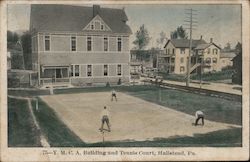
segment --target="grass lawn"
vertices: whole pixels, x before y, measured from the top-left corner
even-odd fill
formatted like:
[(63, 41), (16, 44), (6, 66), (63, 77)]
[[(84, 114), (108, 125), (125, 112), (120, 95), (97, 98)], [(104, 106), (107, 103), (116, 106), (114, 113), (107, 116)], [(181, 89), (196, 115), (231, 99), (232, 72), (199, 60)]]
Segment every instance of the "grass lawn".
[(67, 127), (57, 116), (53, 110), (45, 103), (41, 100), (40, 99), (38, 100), (39, 104), (39, 111), (35, 111), (35, 101), (32, 102), (32, 108), (33, 106), (34, 113), (40, 126), (41, 130), (46, 137), (50, 146), (54, 147), (61, 146), (59, 147), (63, 147), (65, 146), (70, 147), (74, 146), (75, 147), (79, 146), (84, 145), (84, 144), (78, 136), (77, 136), (69, 129)]
[(25, 100), (23, 100), (8, 98), (8, 146), (11, 147), (28, 147), (41, 146), (39, 132), (36, 127), (31, 116), (28, 106), (28, 102)]
[(8, 90), (8, 95), (18, 96), (29, 97), (37, 96), (42, 95), (48, 95), (50, 94), (49, 90), (41, 90), (37, 89), (39, 90)]
[[(232, 69), (228, 69), (226, 70), (221, 71), (217, 72), (205, 73), (202, 74), (202, 80), (205, 81), (215, 81), (232, 79), (233, 71)], [(186, 75), (170, 74), (165, 73), (161, 72), (158, 74), (164, 78), (164, 79), (169, 80), (183, 82), (187, 81), (186, 80)], [(191, 74), (191, 79), (194, 80), (200, 80), (200, 75), (195, 74)]]
[[(220, 72), (206, 73), (202, 74), (202, 80), (205, 81), (212, 81), (225, 80), (230, 79), (231, 81), (233, 73), (234, 70), (232, 69), (227, 69), (229, 70), (219, 71)], [(190, 79), (196, 80), (200, 80), (200, 76), (198, 75), (194, 75), (190, 77), (192, 78)]]

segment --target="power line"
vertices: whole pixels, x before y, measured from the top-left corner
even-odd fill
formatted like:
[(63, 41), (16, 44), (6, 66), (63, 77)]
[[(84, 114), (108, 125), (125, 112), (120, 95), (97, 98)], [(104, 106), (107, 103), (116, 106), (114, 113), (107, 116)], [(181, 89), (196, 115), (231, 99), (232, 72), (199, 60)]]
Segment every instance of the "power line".
[(192, 8), (190, 9), (186, 9), (187, 12), (187, 10), (190, 12), (186, 13), (184, 13), (188, 16), (188, 20), (184, 20), (184, 22), (189, 23), (189, 28), (185, 28), (190, 30), (189, 35), (190, 35), (189, 37), (190, 41), (189, 39), (189, 54), (187, 64), (187, 73), (186, 86), (189, 87), (190, 79), (190, 70), (191, 60), (192, 44), (192, 34), (193, 30), (195, 30), (194, 26), (195, 27), (197, 27), (197, 24), (198, 22), (194, 16), (198, 15), (196, 14), (198, 13), (194, 13), (198, 10), (193, 10)]

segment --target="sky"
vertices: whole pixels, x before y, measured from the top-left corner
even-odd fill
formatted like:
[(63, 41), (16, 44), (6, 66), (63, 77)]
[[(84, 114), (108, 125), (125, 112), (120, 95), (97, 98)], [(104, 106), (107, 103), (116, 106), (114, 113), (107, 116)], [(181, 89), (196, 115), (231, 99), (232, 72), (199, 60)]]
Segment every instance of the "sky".
[[(133, 48), (134, 46), (132, 42), (135, 40), (135, 33), (143, 23), (148, 32), (151, 39), (148, 48), (159, 46), (156, 41), (162, 31), (166, 33), (167, 38), (170, 38), (170, 33), (175, 30), (179, 26), (186, 24), (183, 20), (186, 20), (187, 14), (187, 9), (193, 8), (192, 9), (196, 10), (194, 17), (197, 21), (197, 26), (193, 33), (193, 39), (199, 39), (202, 34), (203, 39), (209, 42), (211, 37), (215, 43), (223, 47), (229, 42), (233, 48), (237, 43), (237, 42), (241, 42), (241, 5), (172, 5), (168, 4), (154, 5), (131, 5), (126, 5), (101, 5), (101, 7), (116, 8), (124, 8), (128, 18), (129, 19), (127, 23), (131, 28), (133, 33), (130, 38), (130, 47)], [(8, 30), (14, 31), (25, 30), (29, 30), (30, 5), (20, 5), (9, 4), (7, 10), (8, 14)], [(188, 34), (189, 32), (188, 28), (187, 30)]]

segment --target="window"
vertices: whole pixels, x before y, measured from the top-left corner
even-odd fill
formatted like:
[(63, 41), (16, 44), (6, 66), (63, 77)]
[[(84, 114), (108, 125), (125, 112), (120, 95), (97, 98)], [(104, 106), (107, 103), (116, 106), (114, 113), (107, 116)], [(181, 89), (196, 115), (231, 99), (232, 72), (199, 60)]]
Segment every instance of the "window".
[(210, 64), (211, 62), (211, 58), (206, 58), (205, 62), (206, 64)]
[(96, 21), (94, 22), (95, 28), (96, 30), (100, 30), (100, 24), (101, 26), (100, 21)]
[(94, 27), (94, 24), (91, 24), (91, 28), (93, 31)]
[(170, 54), (170, 49), (166, 49), (168, 50), (167, 54)]
[(50, 51), (50, 36), (45, 36), (45, 51)]
[(122, 47), (122, 42), (120, 37), (116, 40), (118, 41), (117, 44), (118, 49), (116, 50), (121, 51)]
[(75, 76), (78, 77), (79, 75), (79, 65), (75, 65)]
[(181, 54), (185, 54), (185, 48), (181, 48), (180, 51)]
[(171, 63), (175, 63), (175, 58), (171, 58)]
[(121, 73), (121, 65), (117, 65), (117, 75), (119, 75), (120, 77)]
[(108, 65), (104, 65), (104, 76), (108, 76)]
[(208, 52), (206, 53), (210, 54), (210, 48), (208, 48)]
[(185, 67), (183, 66), (180, 67), (180, 72), (184, 72), (185, 71)]
[(213, 63), (217, 63), (217, 58), (213, 58)]
[(104, 26), (105, 25), (101, 24), (101, 30), (104, 30)]
[(92, 76), (92, 65), (87, 65), (87, 76), (90, 76), (88, 77)]
[(74, 70), (73, 72), (74, 65), (71, 65), (70, 72), (70, 76), (73, 77), (74, 75)]
[(92, 41), (91, 37), (87, 37), (87, 51), (91, 51), (92, 49)]
[(172, 49), (172, 54), (175, 54), (175, 49)]
[(71, 51), (76, 51), (76, 37), (74, 36), (75, 37), (71, 37)]
[(108, 38), (106, 37), (104, 37), (104, 51), (108, 51)]
[(218, 52), (218, 50), (217, 49), (213, 49), (213, 54), (217, 54)]
[(184, 58), (181, 58), (180, 61), (182, 63), (184, 63)]

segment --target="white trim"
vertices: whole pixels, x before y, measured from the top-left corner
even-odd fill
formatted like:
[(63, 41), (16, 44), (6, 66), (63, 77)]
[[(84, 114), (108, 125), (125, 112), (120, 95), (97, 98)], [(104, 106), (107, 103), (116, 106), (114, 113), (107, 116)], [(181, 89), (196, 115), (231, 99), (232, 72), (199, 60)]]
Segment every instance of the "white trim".
[(121, 54), (121, 53), (125, 54), (129, 54), (131, 52), (129, 51), (39, 51), (37, 52), (44, 53), (68, 53), (72, 52), (81, 54), (85, 54), (86, 52), (86, 54), (91, 53), (104, 53), (117, 54)]
[[(102, 41), (103, 39), (103, 43), (101, 44), (103, 44), (103, 48), (102, 48), (104, 53), (108, 53), (110, 51), (109, 46), (109, 36), (105, 35), (104, 34)], [(105, 48), (104, 43), (105, 43), (104, 39), (107, 38), (107, 43), (108, 43), (107, 47), (107, 51), (105, 51), (104, 46)]]
[(126, 77), (130, 77), (130, 75), (121, 76), (115, 75), (117, 76), (94, 76), (92, 75), (91, 77), (85, 76), (87, 77), (70, 77), (73, 79), (79, 78), (80, 79), (95, 78), (115, 78)]
[[(123, 75), (123, 68), (122, 64), (118, 64), (120, 63), (116, 64), (116, 76), (118, 76), (122, 77)], [(121, 65), (121, 75), (118, 75), (118, 65)]]
[[(86, 39), (86, 52), (92, 52), (93, 50), (93, 40), (92, 36), (91, 36), (87, 36)], [(91, 49), (92, 50), (88, 51), (88, 38), (90, 37), (91, 39), (90, 38), (91, 42)]]
[[(122, 50), (123, 41), (122, 40), (123, 40), (121, 36), (117, 36), (116, 39), (116, 51), (120, 53), (124, 50)], [(118, 39), (121, 38), (121, 47), (121, 51), (118, 50), (118, 41), (119, 43)]]
[[(68, 77), (75, 77), (75, 69), (73, 64), (70, 65), (70, 76)], [(71, 76), (71, 73), (73, 73), (73, 76)], [(72, 66), (74, 68), (71, 69)], [(72, 71), (71, 72), (71, 70), (72, 70)]]
[[(51, 51), (51, 35), (50, 34), (46, 34), (43, 36), (44, 42), (44, 51), (48, 52)], [(45, 37), (48, 36), (49, 36), (49, 50), (46, 50), (46, 46), (45, 48), (46, 44), (45, 41), (46, 41)]]
[[(85, 30), (89, 31), (87, 30), (95, 31), (113, 31), (111, 29), (103, 19), (98, 15), (97, 15), (81, 30)], [(95, 23), (96, 22), (100, 22), (100, 29), (98, 30), (97, 28), (96, 30)], [(106, 25), (107, 26), (107, 30), (105, 30), (105, 27), (104, 30), (101, 30), (101, 24)], [(87, 29), (89, 25), (91, 25), (93, 24), (94, 25), (94, 29), (91, 29), (91, 26), (90, 26), (90, 29)], [(96, 20), (98, 18), (101, 20)]]
[[(93, 64), (85, 64), (86, 66), (86, 78), (91, 78), (93, 75)], [(91, 65), (91, 76), (88, 76), (88, 65)], [(84, 65), (84, 64), (83, 63), (83, 65)], [(84, 77), (83, 76), (83, 78), (84, 78)]]
[(87, 65), (128, 65), (129, 67), (128, 63), (93, 63), (89, 64), (91, 63), (79, 64), (75, 63), (77, 64), (70, 64), (73, 65), (84, 65), (82, 66)]
[[(109, 71), (110, 67), (109, 69), (109, 64), (103, 64), (102, 69), (102, 73), (104, 77), (105, 77), (109, 77), (110, 75), (109, 76)], [(107, 65), (107, 75), (105, 76), (104, 73), (104, 66)]]
[[(50, 35), (60, 35), (58, 34), (65, 35), (70, 35), (74, 34), (79, 35), (87, 35), (91, 33), (92, 32), (93, 32), (93, 34), (101, 35), (99, 34), (101, 33), (96, 33), (96, 31), (86, 31), (84, 31), (88, 33), (84, 34), (86, 33), (83, 33), (83, 31), (79, 32), (65, 31), (50, 31), (50, 33), (49, 31)], [(122, 37), (128, 37), (132, 34), (128, 33), (112, 33), (114, 32), (110, 33), (108, 32), (109, 34), (114, 36), (118, 36), (122, 35)], [(39, 31), (41, 32), (36, 32), (42, 35), (46, 34), (47, 33), (48, 35), (48, 31)]]
[[(79, 78), (80, 76), (80, 65), (79, 64), (75, 64), (74, 66), (73, 64), (74, 72), (74, 76), (75, 78)], [(76, 69), (75, 71), (76, 67), (77, 65), (79, 68), (79, 76), (75, 76), (75, 73)]]
[[(77, 51), (77, 37), (76, 35), (71, 35), (70, 38), (70, 52), (72, 53), (76, 53)], [(75, 48), (76, 50), (74, 51), (72, 51), (72, 37), (75, 37)]]
[[(83, 37), (91, 36), (94, 37), (100, 37), (100, 38), (104, 36), (113, 37), (130, 37), (127, 35), (115, 34), (111, 33), (113, 34), (109, 33), (92, 33), (94, 34), (90, 33), (83, 34), (79, 33), (80, 34), (74, 33), (63, 33), (61, 34), (42, 34), (42, 36), (47, 35), (49, 35), (55, 37), (66, 37), (68, 38), (72, 36)], [(32, 36), (35, 37), (37, 36)]]

